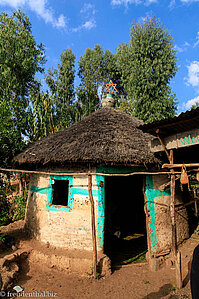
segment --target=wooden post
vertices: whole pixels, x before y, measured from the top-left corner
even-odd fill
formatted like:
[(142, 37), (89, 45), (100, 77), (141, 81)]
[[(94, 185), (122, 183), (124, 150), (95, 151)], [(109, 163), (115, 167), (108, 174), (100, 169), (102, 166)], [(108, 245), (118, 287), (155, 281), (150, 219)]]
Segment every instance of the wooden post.
[[(172, 251), (174, 255), (175, 256), (176, 256), (177, 250), (177, 240), (176, 227), (175, 210), (175, 178), (174, 169), (170, 169), (171, 173), (171, 194), (170, 211), (171, 215), (172, 231)], [(170, 163), (173, 164), (173, 150), (170, 150)]]
[(92, 192), (92, 175), (89, 174), (88, 177), (88, 187), (89, 197), (91, 204), (91, 216), (92, 232), (93, 250), (93, 274), (96, 279), (97, 276), (97, 252), (96, 237), (95, 220), (95, 213), (94, 202)]
[(19, 196), (22, 197), (23, 195), (23, 186), (22, 179), (20, 176), (19, 181)]
[[(170, 184), (171, 190), (171, 196), (170, 211), (171, 215), (172, 231), (172, 247), (173, 257), (175, 261), (176, 275), (176, 284), (179, 289), (183, 288), (182, 287), (182, 277), (181, 260), (181, 256), (180, 252), (177, 251), (177, 235), (176, 226), (175, 207), (175, 178), (174, 169), (172, 168), (170, 169), (171, 173), (171, 186)], [(170, 163), (173, 164), (173, 150), (170, 150)]]
[(194, 189), (194, 198), (195, 204), (194, 202), (195, 206), (195, 216), (198, 217), (198, 202), (197, 198), (196, 189)]

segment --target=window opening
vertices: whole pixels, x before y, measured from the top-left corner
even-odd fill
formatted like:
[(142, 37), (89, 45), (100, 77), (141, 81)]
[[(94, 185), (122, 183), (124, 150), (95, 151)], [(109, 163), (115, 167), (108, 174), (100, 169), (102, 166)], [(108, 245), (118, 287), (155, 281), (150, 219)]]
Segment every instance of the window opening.
[(67, 180), (54, 180), (53, 188), (53, 192), (52, 205), (55, 205), (68, 206), (68, 201), (69, 185), (69, 181)]

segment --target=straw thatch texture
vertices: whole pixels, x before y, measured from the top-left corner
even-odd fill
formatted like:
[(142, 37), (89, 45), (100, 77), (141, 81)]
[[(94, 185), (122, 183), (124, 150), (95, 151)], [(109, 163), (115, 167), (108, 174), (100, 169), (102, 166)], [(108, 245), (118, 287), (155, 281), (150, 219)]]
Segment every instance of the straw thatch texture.
[(82, 120), (65, 129), (50, 135), (29, 145), (29, 147), (21, 153), (15, 157), (15, 162), (22, 164), (52, 164), (56, 163), (61, 164), (69, 162), (87, 162), (111, 164), (128, 164), (130, 163), (140, 165), (153, 164), (157, 162), (154, 156), (149, 150), (148, 143), (152, 136), (147, 133), (144, 133), (138, 128), (143, 122), (117, 109), (111, 108), (103, 108), (98, 110)]

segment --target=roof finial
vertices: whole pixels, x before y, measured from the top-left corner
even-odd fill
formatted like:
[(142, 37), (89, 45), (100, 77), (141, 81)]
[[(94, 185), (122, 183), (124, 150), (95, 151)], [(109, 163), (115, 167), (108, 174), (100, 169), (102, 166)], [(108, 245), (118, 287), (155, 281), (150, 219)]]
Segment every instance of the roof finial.
[(116, 85), (118, 84), (113, 84), (112, 80), (111, 79), (107, 85), (106, 83), (106, 88), (104, 92), (108, 94), (107, 95), (104, 99), (103, 97), (102, 106), (103, 107), (114, 107), (115, 101), (115, 100), (112, 95), (114, 93), (119, 91), (116, 89)]

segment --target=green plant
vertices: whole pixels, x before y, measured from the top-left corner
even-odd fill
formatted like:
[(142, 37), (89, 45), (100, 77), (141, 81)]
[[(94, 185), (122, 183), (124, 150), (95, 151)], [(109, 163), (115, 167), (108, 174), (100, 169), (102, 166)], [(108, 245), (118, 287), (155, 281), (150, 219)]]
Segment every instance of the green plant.
[(5, 240), (5, 237), (8, 235), (5, 233), (1, 233), (0, 231), (0, 242), (2, 242), (2, 244)]
[(26, 190), (24, 196), (15, 196), (14, 198), (14, 202), (15, 210), (13, 207), (14, 213), (11, 217), (12, 221), (16, 221), (19, 220), (24, 219), (25, 213), (26, 203), (28, 190)]

